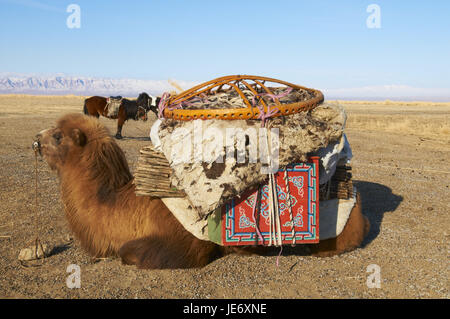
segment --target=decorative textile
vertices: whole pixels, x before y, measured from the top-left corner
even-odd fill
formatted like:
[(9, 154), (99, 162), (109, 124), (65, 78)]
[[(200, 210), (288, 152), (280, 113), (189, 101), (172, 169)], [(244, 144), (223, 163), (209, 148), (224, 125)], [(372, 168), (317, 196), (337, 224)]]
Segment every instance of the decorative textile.
[[(319, 243), (319, 217), (318, 178), (318, 158), (314, 157), (311, 162), (288, 165), (286, 169), (289, 182), (289, 192), (287, 192), (284, 176), (284, 169), (275, 174), (275, 178), (278, 197), (278, 206), (280, 214), (282, 244), (293, 244), (292, 229), (293, 224), (295, 233), (295, 243)], [(259, 187), (260, 198), (257, 198), (258, 190), (247, 191), (238, 199), (233, 199), (222, 207), (221, 213), (216, 211), (215, 215), (221, 215), (220, 225), (221, 239), (209, 229), (210, 240), (217, 242), (223, 246), (238, 245), (247, 245), (262, 244), (257, 236), (256, 223), (264, 241), (264, 245), (269, 244), (270, 233), (268, 189), (268, 184)], [(256, 221), (252, 215), (256, 202), (258, 205)], [(293, 221), (290, 217), (290, 204), (292, 209)]]

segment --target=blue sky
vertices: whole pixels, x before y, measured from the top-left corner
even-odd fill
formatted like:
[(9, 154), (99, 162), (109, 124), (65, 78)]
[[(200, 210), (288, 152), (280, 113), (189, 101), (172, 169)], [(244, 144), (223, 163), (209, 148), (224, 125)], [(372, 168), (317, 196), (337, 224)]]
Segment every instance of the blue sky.
[[(219, 76), (231, 74), (253, 74), (273, 77), (312, 87), (332, 89), (387, 85), (402, 85), (421, 88), (450, 88), (450, 1), (376, 1), (320, 1), (234, 1), (180, 1), (91, 1), (0, 0), (0, 72), (37, 73), (61, 73), (84, 76), (148, 79), (156, 80), (169, 78), (196, 81), (205, 81)], [(69, 29), (66, 24), (67, 6), (73, 2), (81, 7), (81, 29)], [(381, 29), (369, 29), (365, 23), (369, 15), (365, 8), (372, 3), (378, 4), (381, 10)]]

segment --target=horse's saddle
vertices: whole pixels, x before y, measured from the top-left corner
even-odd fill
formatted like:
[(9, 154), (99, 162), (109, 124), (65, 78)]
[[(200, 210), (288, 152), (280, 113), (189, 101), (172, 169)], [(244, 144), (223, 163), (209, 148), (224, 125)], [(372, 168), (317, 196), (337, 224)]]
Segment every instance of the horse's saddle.
[(105, 107), (105, 110), (107, 114), (107, 117), (117, 117), (118, 115), (119, 109), (122, 102), (122, 96), (109, 96), (111, 97), (107, 98), (107, 103)]

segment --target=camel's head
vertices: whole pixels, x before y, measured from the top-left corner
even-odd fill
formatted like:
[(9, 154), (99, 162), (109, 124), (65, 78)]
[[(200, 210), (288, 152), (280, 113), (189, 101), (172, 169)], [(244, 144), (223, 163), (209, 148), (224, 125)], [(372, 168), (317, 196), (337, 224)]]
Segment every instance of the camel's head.
[[(71, 114), (61, 117), (57, 122), (56, 127), (47, 129), (40, 132), (36, 135), (36, 139), (33, 144), (33, 149), (41, 155), (48, 163), (51, 169), (58, 170), (69, 160), (80, 161), (84, 149), (87, 143), (94, 138), (108, 138), (108, 133), (106, 129), (99, 124), (97, 120), (80, 114)], [(92, 132), (96, 134), (93, 136)]]

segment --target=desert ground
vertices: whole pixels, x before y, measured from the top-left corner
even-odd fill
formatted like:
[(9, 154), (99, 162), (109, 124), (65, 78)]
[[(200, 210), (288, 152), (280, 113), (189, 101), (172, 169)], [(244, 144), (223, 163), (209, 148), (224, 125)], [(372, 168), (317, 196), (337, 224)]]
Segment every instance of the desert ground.
[[(450, 103), (339, 101), (347, 111), (348, 118), (346, 132), (353, 151), (353, 179), (362, 197), (363, 211), (371, 223), (371, 229), (361, 248), (343, 255), (327, 258), (317, 258), (300, 253), (284, 252), (276, 265), (277, 256), (243, 256), (231, 255), (217, 260), (201, 269), (176, 270), (140, 270), (132, 266), (124, 266), (117, 258), (93, 259), (85, 253), (69, 231), (59, 196), (58, 178), (42, 159), (38, 159), (38, 208), (35, 204), (35, 157), (31, 147), (34, 136), (40, 131), (53, 125), (58, 117), (69, 112), (81, 113), (84, 97), (70, 96), (59, 97), (16, 95), (0, 95), (0, 298), (449, 298), (449, 270), (448, 263), (450, 218)], [(152, 120), (145, 122), (128, 121), (123, 128), (124, 139), (117, 142), (124, 150), (133, 171), (141, 147), (149, 144), (148, 134)], [(36, 237), (53, 248), (51, 255), (34, 267), (26, 267), (19, 262), (18, 255), (21, 249), (31, 245)], [(72, 264), (79, 265), (81, 270), (81, 288), (69, 289), (66, 284), (67, 267)], [(380, 266), (381, 288), (369, 288), (367, 267), (373, 264)], [(116, 121), (101, 118), (102, 122), (115, 134)]]

